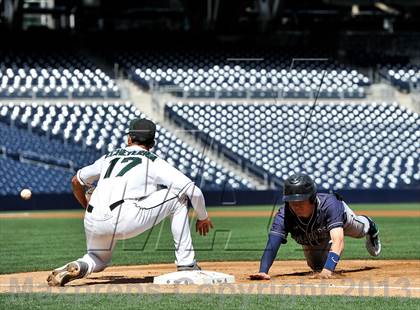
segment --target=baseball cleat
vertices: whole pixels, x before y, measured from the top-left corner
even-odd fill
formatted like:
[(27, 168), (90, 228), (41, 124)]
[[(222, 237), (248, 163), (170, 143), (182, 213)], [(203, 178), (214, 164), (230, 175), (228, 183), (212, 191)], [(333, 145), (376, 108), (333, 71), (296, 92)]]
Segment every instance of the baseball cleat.
[(377, 226), (369, 217), (365, 216), (368, 219), (370, 226), (368, 233), (366, 237), (366, 246), (367, 250), (371, 256), (379, 256), (381, 251), (381, 243), (379, 237), (379, 230)]
[(86, 274), (88, 270), (88, 266), (87, 263), (80, 261), (74, 261), (60, 268), (53, 270), (51, 274), (48, 276), (47, 281), (49, 286), (63, 286), (67, 283), (76, 279), (83, 278)]
[(201, 270), (201, 269), (195, 261), (194, 264), (185, 266), (177, 266), (177, 271), (190, 271)]

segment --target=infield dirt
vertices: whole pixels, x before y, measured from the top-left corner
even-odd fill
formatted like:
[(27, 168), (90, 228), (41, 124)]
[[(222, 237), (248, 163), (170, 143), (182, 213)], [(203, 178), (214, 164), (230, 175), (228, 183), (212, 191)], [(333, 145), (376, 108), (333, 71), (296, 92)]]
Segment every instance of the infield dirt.
[(159, 264), (135, 266), (121, 266), (109, 267), (103, 272), (92, 274), (87, 278), (76, 280), (63, 287), (49, 287), (46, 282), (49, 271), (10, 274), (0, 275), (0, 293), (30, 293), (35, 292), (50, 293), (132, 293), (136, 294), (161, 293), (198, 293), (221, 294), (273, 294), (296, 295), (334, 295), (357, 296), (386, 296), (413, 297), (420, 298), (420, 260), (344, 260), (340, 262), (335, 278), (326, 280), (312, 279), (312, 274), (304, 261), (296, 261), (276, 261), (271, 270), (272, 280), (268, 281), (249, 281), (249, 274), (258, 270), (259, 262), (200, 262), (202, 269), (227, 273), (234, 275), (236, 280), (236, 284), (194, 285), (156, 285), (152, 283), (153, 277), (175, 271), (175, 264)]
[[(135, 293), (139, 294), (176, 293), (242, 294), (320, 295), (371, 296), (384, 296), (413, 297), (420, 298), (420, 260), (341, 260), (335, 278), (326, 280), (312, 279), (312, 274), (304, 261), (292, 260), (288, 261), (276, 261), (270, 271), (273, 278), (269, 281), (252, 281), (248, 278), (251, 273), (258, 271), (259, 262), (200, 262), (200, 266), (205, 270), (216, 271), (235, 275), (236, 284), (194, 285), (152, 285), (153, 277), (175, 271), (175, 264), (158, 264), (135, 266), (121, 266), (109, 267), (103, 272), (92, 274), (87, 278), (74, 281), (63, 287), (49, 287), (46, 282), (49, 271), (8, 274), (0, 275), (0, 293), (29, 293), (34, 292), (53, 293)], [(83, 218), (83, 212), (21, 212), (17, 213), (0, 213), (0, 218)], [(239, 211), (215, 210), (208, 213), (213, 217), (267, 217), (272, 216), (271, 212), (260, 210)], [(420, 210), (369, 210), (365, 211), (357, 211), (358, 214), (386, 217), (420, 217)]]

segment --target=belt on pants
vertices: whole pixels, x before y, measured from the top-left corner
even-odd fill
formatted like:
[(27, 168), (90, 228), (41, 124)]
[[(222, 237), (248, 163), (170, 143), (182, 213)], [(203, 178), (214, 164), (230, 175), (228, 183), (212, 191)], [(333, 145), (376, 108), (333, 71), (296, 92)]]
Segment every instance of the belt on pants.
[[(109, 206), (110, 210), (112, 211), (120, 205), (125, 202), (125, 200), (133, 200), (140, 201), (147, 197), (148, 196), (143, 196), (145, 197), (137, 198), (128, 198), (124, 200), (124, 199), (120, 200), (115, 202)], [(88, 213), (91, 213), (93, 211), (94, 207), (90, 205), (88, 205), (87, 209), (86, 209)]]
[[(120, 200), (116, 202), (115, 202), (109, 206), (109, 207), (111, 211), (113, 210), (124, 202), (124, 200)], [(88, 213), (91, 213), (93, 211), (94, 207), (90, 205), (88, 205), (87, 210)]]

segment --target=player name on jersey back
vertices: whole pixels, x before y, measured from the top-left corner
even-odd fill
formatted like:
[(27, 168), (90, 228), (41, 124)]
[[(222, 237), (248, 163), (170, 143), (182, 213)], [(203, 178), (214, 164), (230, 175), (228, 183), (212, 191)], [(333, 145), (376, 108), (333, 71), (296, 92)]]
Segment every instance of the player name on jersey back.
[(105, 158), (107, 158), (115, 156), (135, 156), (139, 155), (144, 156), (151, 160), (151, 161), (155, 161), (157, 158), (158, 157), (154, 154), (148, 151), (144, 150), (140, 150), (128, 151), (125, 149), (117, 149), (105, 155)]

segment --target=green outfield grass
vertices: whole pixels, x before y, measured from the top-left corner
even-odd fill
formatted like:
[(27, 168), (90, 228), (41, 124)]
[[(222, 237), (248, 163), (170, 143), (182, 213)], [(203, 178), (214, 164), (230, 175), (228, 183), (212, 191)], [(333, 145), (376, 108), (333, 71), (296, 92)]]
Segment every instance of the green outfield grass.
[[(0, 273), (8, 273), (41, 270), (49, 270), (82, 256), (86, 250), (82, 219), (0, 219)], [(197, 260), (202, 261), (253, 260), (259, 260), (267, 240), (267, 232), (271, 222), (269, 218), (258, 217), (254, 218), (215, 218), (213, 220), (216, 229), (208, 236), (202, 237), (193, 232), (194, 245), (197, 252)], [(169, 228), (169, 219), (152, 230), (130, 240), (118, 242), (113, 259), (113, 265), (126, 265), (156, 263), (173, 263), (174, 255), (171, 234)], [(375, 218), (380, 228), (383, 247), (381, 259), (420, 259), (420, 238), (414, 237), (420, 235), (420, 218)], [(346, 238), (345, 250), (342, 259), (371, 259), (364, 247), (364, 239), (356, 239)], [(303, 259), (303, 254), (300, 247), (289, 236), (288, 243), (280, 248), (278, 260), (297, 259)], [(393, 205), (355, 205), (354, 209), (397, 210), (412, 210), (418, 209), (419, 205), (409, 204)], [(264, 207), (232, 207), (228, 209), (270, 209), (269, 205)]]
[(259, 295), (201, 295), (197, 294), (185, 295), (159, 294), (160, 295), (122, 294), (97, 295), (91, 294), (77, 295), (55, 294), (0, 294), (0, 303), (14, 309), (33, 309), (41, 307), (43, 309), (165, 309), (279, 309), (319, 309), (323, 310), (329, 308), (374, 310), (383, 309), (420, 309), (420, 299), (389, 298), (375, 297), (366, 298), (354, 297), (326, 296), (291, 296)]
[[(420, 210), (420, 203), (411, 203), (389, 204), (383, 204), (378, 203), (374, 204), (348, 204), (354, 210)], [(214, 207), (208, 207), (207, 210), (224, 210), (228, 211), (237, 210), (277, 210), (279, 207), (278, 203), (277, 205), (259, 205), (237, 206), (226, 205)], [(83, 212), (82, 208), (76, 210), (48, 210), (26, 211), (7, 211), (1, 212), (5, 214), (16, 213), (29, 213), (33, 212), (38, 213), (47, 213), (51, 212), (60, 213), (65, 213), (72, 212), (79, 213)]]
[[(29, 309), (33, 308), (52, 309), (149, 309), (170, 309), (174, 308), (191, 309), (263, 309), (271, 308), (286, 309), (326, 309), (334, 305), (342, 309), (402, 309), (420, 309), (420, 299), (367, 297), (325, 296), (240, 295), (201, 295), (197, 294), (185, 295), (163, 294), (86, 294), (78, 295), (33, 293), (31, 294), (0, 294), (0, 303), (11, 309)], [(86, 249), (82, 219), (24, 219), (0, 219), (0, 273), (8, 273), (52, 269), (83, 255)], [(203, 261), (253, 260), (259, 260), (266, 243), (268, 229), (271, 223), (270, 218), (222, 218), (213, 217), (215, 228), (208, 237), (200, 237), (193, 231), (193, 237), (198, 260)], [(174, 255), (168, 220), (150, 231), (130, 240), (119, 242), (114, 253), (113, 265), (125, 265), (155, 263), (173, 263)], [(383, 247), (381, 259), (420, 259), (420, 218), (375, 218), (380, 228)], [(371, 259), (365, 249), (364, 240), (346, 238), (346, 246), (343, 259), (351, 259), (356, 258)], [(353, 210), (419, 210), (420, 206), (415, 204), (369, 205), (352, 205)], [(303, 254), (297, 244), (289, 237), (288, 243), (282, 246), (278, 256), (278, 260), (303, 259)], [(272, 210), (272, 206), (228, 207), (223, 210)], [(192, 220), (192, 228), (196, 220)]]
[[(390, 204), (382, 204), (376, 203), (378, 204), (348, 204), (352, 210), (408, 210), (420, 210), (420, 203), (412, 203)], [(252, 206), (254, 205), (246, 206), (231, 206), (227, 205), (222, 207), (222, 209), (219, 207), (211, 207), (207, 209), (214, 210), (273, 210), (277, 210), (279, 207), (279, 205), (270, 205)]]

